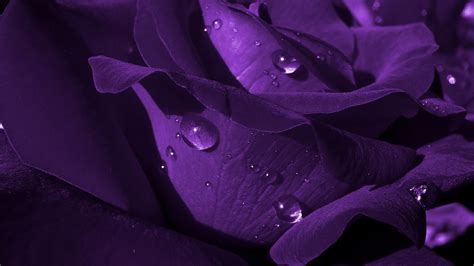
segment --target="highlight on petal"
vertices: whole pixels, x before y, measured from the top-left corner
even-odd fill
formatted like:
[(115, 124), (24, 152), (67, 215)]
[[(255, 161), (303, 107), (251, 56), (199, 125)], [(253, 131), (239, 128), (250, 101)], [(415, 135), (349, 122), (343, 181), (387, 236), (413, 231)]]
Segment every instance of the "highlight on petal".
[(101, 96), (95, 90), (87, 63), (87, 59), (90, 51), (82, 39), (74, 37), (64, 21), (59, 17), (61, 13), (56, 5), (45, 5), (31, 1), (14, 0), (10, 3), (0, 23), (0, 97), (1, 118), (13, 147), (24, 163), (56, 176), (113, 205), (137, 215), (155, 219), (161, 216), (157, 200), (150, 185), (121, 130), (109, 114)]
[[(172, 205), (174, 218), (181, 228), (208, 239), (214, 239), (224, 235), (258, 245), (270, 244), (309, 211), (320, 207), (362, 186), (369, 184), (384, 184), (392, 182), (405, 173), (413, 164), (415, 155), (413, 150), (361, 137), (318, 123), (311, 123), (302, 116), (257, 97), (243, 90), (188, 75), (150, 68), (154, 75), (140, 67), (103, 57), (95, 57), (90, 59), (95, 79), (112, 88), (126, 88), (129, 82), (115, 83), (132, 79), (128, 77), (113, 78), (118, 75), (134, 75), (142, 70), (143, 77), (131, 86), (148, 113), (158, 151), (162, 160), (155, 163), (165, 166), (170, 183), (160, 189), (176, 191), (174, 195), (170, 195), (164, 205)], [(190, 230), (197, 227), (196, 222), (206, 226), (206, 230)], [(184, 207), (177, 204), (179, 198)]]
[(271, 249), (271, 255), (275, 262), (282, 264), (288, 264), (307, 263), (316, 258), (339, 238), (350, 221), (359, 215), (363, 215), (381, 222), (392, 225), (418, 245), (423, 244), (425, 239), (424, 214), (422, 207), (430, 208), (436, 205), (436, 201), (440, 194), (448, 192), (465, 185), (474, 184), (474, 142), (467, 140), (459, 135), (452, 135), (419, 149), (418, 153), (424, 156), (422, 162), (399, 180), (392, 184), (385, 186), (371, 189), (367, 187), (355, 191), (323, 207), (316, 210), (281, 236)]
[[(328, 59), (321, 61), (316, 54), (303, 47), (294, 40), (283, 35), (274, 28), (242, 7), (217, 0), (200, 0), (205, 25), (209, 28), (209, 36), (216, 49), (234, 76), (251, 93), (286, 91), (310, 91), (351, 90), (354, 85), (351, 79), (347, 80), (348, 76), (338, 70), (347, 68), (338, 68), (342, 60), (329, 60), (330, 58), (344, 56), (329, 44), (319, 41), (318, 46)], [(335, 80), (340, 81), (344, 79), (345, 87), (333, 85)], [(327, 78), (338, 75), (338, 79)], [(350, 69), (350, 65), (345, 61), (345, 65)]]
[(2, 214), (0, 221), (0, 255), (3, 264), (14, 265), (149, 265), (153, 264), (176, 265), (187, 265), (191, 262), (200, 265), (246, 265), (246, 262), (229, 252), (159, 226), (151, 224), (148, 221), (136, 218), (114, 208), (87, 194), (53, 177), (23, 165), (9, 145), (5, 133), (0, 133), (0, 199), (0, 210)]

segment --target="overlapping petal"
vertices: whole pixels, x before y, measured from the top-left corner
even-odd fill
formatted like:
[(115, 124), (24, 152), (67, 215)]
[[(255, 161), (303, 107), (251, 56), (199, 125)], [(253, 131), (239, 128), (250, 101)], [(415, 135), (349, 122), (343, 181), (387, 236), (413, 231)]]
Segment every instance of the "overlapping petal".
[[(140, 215), (155, 218), (160, 216), (158, 204), (148, 181), (137, 161), (119, 127), (111, 118), (101, 96), (95, 91), (87, 60), (93, 48), (123, 57), (116, 49), (109, 50), (104, 47), (97, 48), (98, 43), (84, 41), (85, 37), (71, 28), (63, 17), (78, 11), (81, 15), (85, 9), (96, 15), (116, 5), (122, 14), (124, 2), (110, 3), (94, 8), (98, 3), (94, 1), (85, 2), (64, 1), (58, 4), (24, 0), (16, 0), (11, 2), (3, 15), (0, 31), (0, 109), (2, 121), (11, 142), (24, 163), (54, 175), (114, 205)], [(90, 29), (89, 20), (82, 20), (84, 28)], [(115, 34), (118, 29), (111, 29)]]
[[(227, 235), (257, 244), (269, 244), (292, 225), (278, 218), (272, 205), (281, 197), (290, 195), (298, 200), (304, 213), (324, 205), (363, 185), (370, 184), (383, 184), (395, 180), (412, 166), (414, 155), (412, 150), (361, 137), (320, 124), (312, 124), (304, 117), (254, 96), (243, 90), (187, 75), (162, 70), (136, 66), (103, 57), (95, 57), (90, 59), (96, 85), (99, 91), (117, 93), (132, 86), (148, 113), (158, 150), (166, 164), (170, 182), (163, 190), (174, 189), (184, 204), (189, 220), (180, 222), (190, 224), (194, 220)], [(180, 122), (190, 114), (203, 117), (218, 129), (219, 139), (215, 147), (207, 151), (194, 150), (182, 137), (187, 133), (180, 130)], [(275, 178), (269, 182), (266, 178), (273, 173)], [(174, 204), (177, 198), (172, 198), (168, 204)], [(178, 207), (173, 212), (182, 214)], [(176, 138), (176, 133), (180, 133), (181, 138)], [(207, 231), (205, 237), (212, 237)]]
[(229, 252), (131, 216), (110, 206), (87, 194), (48, 175), (23, 165), (9, 145), (5, 133), (0, 133), (0, 214), (0, 246), (0, 257), (3, 264), (12, 265), (187, 265), (191, 262), (198, 265), (246, 265), (245, 261)]
[[(386, 186), (373, 189), (363, 188), (329, 204), (315, 211), (300, 223), (289, 230), (276, 242), (271, 251), (272, 257), (276, 262), (288, 264), (297, 263), (306, 263), (317, 257), (340, 237), (348, 223), (359, 215), (367, 216), (378, 221), (392, 225), (412, 240), (419, 245), (424, 243), (425, 215), (421, 205), (428, 207), (434, 206), (439, 193), (444, 193), (474, 182), (474, 142), (470, 141), (459, 135), (452, 135), (419, 149), (418, 153), (424, 157), (422, 162), (398, 181)], [(426, 186), (426, 190), (420, 194), (419, 205), (409, 189), (421, 185)]]

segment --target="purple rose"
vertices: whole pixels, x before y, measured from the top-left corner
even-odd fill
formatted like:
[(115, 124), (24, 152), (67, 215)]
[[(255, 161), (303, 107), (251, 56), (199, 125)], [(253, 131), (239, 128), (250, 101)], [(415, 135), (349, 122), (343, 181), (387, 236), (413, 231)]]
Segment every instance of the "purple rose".
[[(453, 43), (449, 32), (438, 26), (458, 20), (465, 4), (461, 1), (444, 6), (438, 0), (425, 7), (424, 1), (403, 1), (400, 8), (410, 11), (400, 15), (396, 1), (351, 1), (267, 0), (263, 1), (65, 0), (49, 1), (11, 0), (0, 19), (0, 119), (5, 130), (1, 144), (2, 172), (6, 179), (0, 185), (2, 216), (0, 227), (7, 237), (0, 237), (0, 264), (147, 265), (208, 265), (340, 263), (449, 263), (425, 247), (426, 210), (440, 205), (446, 197), (474, 182), (474, 148), (470, 101), (474, 96), (471, 89), (450, 93), (448, 87), (470, 77), (465, 70), (437, 70), (434, 66), (451, 59), (455, 66), (471, 52), (460, 37)], [(370, 250), (381, 243), (354, 244), (343, 237), (351, 232), (365, 232), (375, 228), (392, 241), (377, 252)], [(357, 250), (357, 258), (348, 254), (346, 250)], [(464, 53), (450, 54), (461, 47)]]

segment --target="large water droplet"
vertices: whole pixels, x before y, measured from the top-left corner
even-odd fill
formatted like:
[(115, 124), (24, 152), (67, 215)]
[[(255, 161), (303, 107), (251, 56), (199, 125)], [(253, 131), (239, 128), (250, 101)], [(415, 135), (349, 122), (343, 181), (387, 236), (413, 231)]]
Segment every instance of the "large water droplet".
[(416, 185), (410, 188), (409, 190), (412, 195), (417, 202), (423, 207), (425, 207), (424, 200), (423, 198), (427, 192), (428, 188), (428, 186), (424, 184), (420, 184), (422, 185)]
[(187, 115), (182, 118), (180, 125), (180, 129), (181, 135), (184, 139), (187, 144), (194, 148), (198, 150), (205, 150), (209, 149), (213, 147), (217, 144), (219, 138), (218, 129), (208, 120), (200, 116), (194, 115)]
[(219, 30), (222, 26), (222, 21), (221, 19), (217, 19), (213, 21), (212, 24), (213, 28), (217, 30)]
[(286, 74), (291, 74), (295, 72), (301, 67), (301, 63), (294, 57), (285, 51), (280, 49), (280, 50), (275, 51), (272, 55), (272, 61), (275, 66)]
[(166, 156), (172, 159), (173, 161), (177, 159), (177, 157), (176, 153), (172, 147), (170, 146), (169, 145), (166, 149)]
[(273, 206), (276, 212), (277, 217), (281, 220), (290, 223), (296, 223), (301, 221), (303, 217), (301, 207), (299, 201), (294, 197), (290, 195), (286, 195), (279, 198), (278, 201), (273, 204)]
[(267, 184), (274, 184), (279, 183), (282, 179), (282, 177), (280, 173), (276, 171), (272, 170), (266, 170), (262, 176), (262, 178), (263, 182)]

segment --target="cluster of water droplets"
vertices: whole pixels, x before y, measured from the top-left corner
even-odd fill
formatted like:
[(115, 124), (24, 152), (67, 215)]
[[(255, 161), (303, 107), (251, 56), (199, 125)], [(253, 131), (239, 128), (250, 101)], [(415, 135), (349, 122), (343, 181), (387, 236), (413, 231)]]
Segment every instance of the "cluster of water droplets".
[[(371, 7), (370, 5), (370, 9), (373, 14), (373, 22), (377, 25), (383, 25), (385, 21), (384, 20), (383, 16), (380, 13), (382, 9), (382, 6), (383, 0), (376, 0), (374, 1), (373, 1)], [(424, 19), (423, 20), (427, 18), (429, 14), (429, 9), (425, 7), (424, 7), (420, 9), (419, 14), (420, 18)]]

